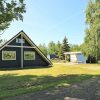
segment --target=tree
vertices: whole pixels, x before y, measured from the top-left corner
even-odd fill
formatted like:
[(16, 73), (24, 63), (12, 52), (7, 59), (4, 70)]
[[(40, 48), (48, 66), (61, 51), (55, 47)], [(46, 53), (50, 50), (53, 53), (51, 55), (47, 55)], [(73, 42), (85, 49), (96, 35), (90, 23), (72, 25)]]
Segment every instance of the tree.
[(76, 45), (78, 44), (74, 45), (71, 45), (70, 47), (70, 51), (74, 52), (72, 51), (76, 52), (74, 51), (80, 51), (81, 50), (80, 45)]
[(63, 40), (62, 47), (63, 53), (66, 52), (68, 52), (70, 48), (68, 42), (67, 37), (66, 39), (66, 35)]
[(59, 58), (59, 53), (61, 46), (61, 44), (59, 40), (56, 44), (56, 53), (58, 56)]
[(64, 58), (63, 50), (62, 46), (60, 46), (58, 54), (59, 59), (63, 60)]
[(0, 46), (2, 42), (2, 38), (0, 41)]
[(41, 44), (38, 46), (45, 56), (49, 55), (48, 54), (47, 48), (45, 44), (41, 45), (43, 44)]
[(89, 55), (93, 56), (97, 58), (97, 60), (100, 60), (100, 0), (89, 0), (89, 1), (86, 11), (86, 21), (87, 27), (85, 32), (86, 34), (84, 44), (85, 48), (83, 48), (88, 50), (84, 50), (86, 54), (86, 55), (90, 56)]
[(63, 40), (62, 44), (58, 45), (60, 46), (60, 48), (58, 52), (58, 57), (63, 60), (64, 58), (64, 52), (68, 52), (70, 49), (67, 38), (66, 39), (66, 35)]
[(0, 41), (0, 46), (1, 46), (8, 41), (4, 39), (3, 39), (1, 40)]
[(51, 54), (56, 54), (56, 45), (52, 40), (48, 45), (48, 53)]
[(60, 41), (58, 41), (57, 44), (57, 48), (60, 49), (61, 45)]
[(0, 32), (3, 31), (9, 27), (12, 21), (17, 20), (23, 20), (23, 14), (26, 12), (25, 7), (24, 0), (0, 0)]

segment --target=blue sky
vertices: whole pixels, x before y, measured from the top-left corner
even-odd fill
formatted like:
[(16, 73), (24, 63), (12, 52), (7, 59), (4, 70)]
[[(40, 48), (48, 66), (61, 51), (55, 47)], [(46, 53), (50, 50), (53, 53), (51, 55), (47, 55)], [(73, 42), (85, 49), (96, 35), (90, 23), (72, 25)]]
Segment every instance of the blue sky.
[(11, 26), (8, 28), (2, 36), (3, 39), (7, 39), (7, 40), (14, 36), (15, 34), (22, 30), (24, 30), (27, 35), (38, 45), (38, 44), (43, 43), (47, 44), (51, 41), (57, 42), (58, 40), (60, 41), (64, 40), (63, 39), (65, 35), (68, 39), (68, 42), (71, 44), (80, 44), (83, 42), (85, 34), (84, 31), (86, 27), (85, 24), (85, 11), (88, 1), (89, 0), (26, 0), (26, 13), (24, 14), (24, 18), (23, 22), (19, 21), (18, 22), (16, 21), (12, 22)]

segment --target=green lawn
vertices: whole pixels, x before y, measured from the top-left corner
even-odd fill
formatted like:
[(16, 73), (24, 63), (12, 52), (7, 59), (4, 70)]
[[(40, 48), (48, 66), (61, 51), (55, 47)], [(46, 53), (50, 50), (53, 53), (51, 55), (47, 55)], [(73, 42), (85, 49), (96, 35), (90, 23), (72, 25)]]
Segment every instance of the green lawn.
[(52, 67), (46, 68), (24, 69), (17, 69), (19, 70), (13, 69), (9, 70), (5, 69), (0, 69), (0, 99), (11, 96), (20, 95), (22, 94), (31, 92), (45, 89), (53, 87), (62, 86), (71, 86), (72, 84), (80, 82), (87, 79), (100, 76), (100, 65), (96, 64), (78, 64), (74, 65), (68, 64), (61, 63), (63, 64), (58, 63), (60, 64), (54, 64), (54, 66)]

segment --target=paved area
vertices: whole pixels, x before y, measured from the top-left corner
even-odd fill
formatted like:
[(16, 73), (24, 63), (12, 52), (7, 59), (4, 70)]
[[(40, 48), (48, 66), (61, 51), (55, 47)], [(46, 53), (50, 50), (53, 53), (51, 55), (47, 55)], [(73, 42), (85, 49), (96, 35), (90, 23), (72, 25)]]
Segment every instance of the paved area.
[(95, 77), (89, 80), (84, 81), (84, 82), (79, 84), (75, 84), (69, 87), (59, 87), (53, 88), (46, 90), (40, 91), (33, 93), (25, 94), (20, 96), (12, 97), (4, 100), (100, 100), (100, 78), (95, 78)]

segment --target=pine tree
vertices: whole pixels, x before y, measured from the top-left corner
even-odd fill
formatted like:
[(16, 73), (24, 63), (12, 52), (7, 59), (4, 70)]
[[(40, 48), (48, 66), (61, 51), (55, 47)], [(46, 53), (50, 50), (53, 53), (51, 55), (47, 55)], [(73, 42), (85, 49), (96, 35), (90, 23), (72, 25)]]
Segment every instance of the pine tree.
[(62, 48), (63, 52), (64, 54), (64, 52), (68, 52), (70, 49), (67, 38), (66, 39), (66, 35), (63, 40)]

